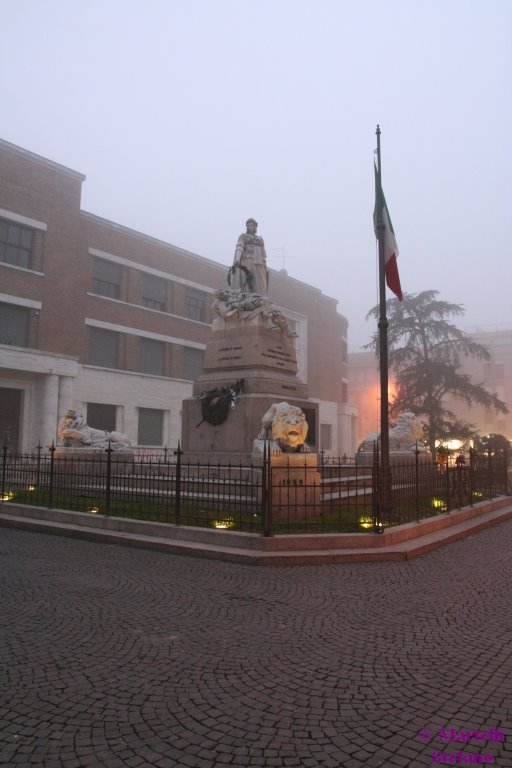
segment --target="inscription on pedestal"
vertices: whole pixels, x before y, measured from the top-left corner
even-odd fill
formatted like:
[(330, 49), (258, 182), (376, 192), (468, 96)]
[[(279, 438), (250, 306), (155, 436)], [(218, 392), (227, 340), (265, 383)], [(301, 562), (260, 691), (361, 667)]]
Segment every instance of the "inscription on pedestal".
[(266, 351), (262, 352), (262, 357), (267, 358), (273, 361), (278, 367), (285, 368), (289, 364), (295, 362), (294, 357), (291, 353), (286, 351), (284, 348), (278, 345), (274, 347), (268, 347)]
[(293, 396), (297, 395), (306, 396), (306, 385), (297, 376), (297, 362), (293, 339), (288, 335), (287, 326), (270, 327), (270, 321), (275, 315), (268, 315), (267, 309), (274, 311), (266, 297), (260, 297), (265, 303), (265, 312), (254, 314), (255, 308), (251, 305), (259, 300), (256, 294), (238, 295), (236, 291), (230, 291), (223, 299), (238, 303), (246, 301), (252, 306), (243, 316), (218, 316), (215, 321), (213, 332), (206, 346), (203, 370), (200, 381), (194, 382), (194, 393), (199, 394), (204, 390), (207, 382), (210, 389), (218, 378), (225, 386), (227, 377), (244, 378), (247, 384), (246, 394), (257, 392), (270, 392), (277, 396), (285, 391), (282, 387), (283, 383), (289, 384), (288, 392)]
[(279, 454), (271, 456), (271, 487), (273, 511), (275, 521), (285, 520), (297, 522), (321, 514), (322, 510), (321, 501), (321, 476), (317, 468), (318, 456), (314, 454)]
[(241, 360), (243, 355), (235, 353), (241, 352), (243, 346), (237, 345), (239, 346), (229, 346), (219, 347), (218, 352), (218, 361), (224, 361)]

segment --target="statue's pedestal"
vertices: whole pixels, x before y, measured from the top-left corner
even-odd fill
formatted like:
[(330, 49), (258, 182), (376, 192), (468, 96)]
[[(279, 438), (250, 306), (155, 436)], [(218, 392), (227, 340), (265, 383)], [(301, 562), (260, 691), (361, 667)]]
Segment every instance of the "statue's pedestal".
[[(210, 463), (216, 462), (247, 465), (252, 463), (253, 439), (260, 433), (262, 417), (272, 405), (285, 399), (281, 394), (272, 395), (259, 393), (238, 396), (235, 408), (230, 410), (226, 420), (217, 426), (202, 420), (201, 399), (191, 398), (184, 401), (182, 414), (183, 426), (182, 448), (184, 452), (184, 460), (189, 462)], [(308, 401), (286, 396), (286, 401), (301, 408), (304, 412), (309, 426), (308, 443), (314, 433), (317, 422), (317, 405)]]
[(282, 521), (298, 522), (321, 513), (321, 476), (318, 470), (318, 455), (313, 453), (307, 454), (290, 454), (285, 453), (271, 455), (271, 492), (272, 514), (273, 520), (277, 522)]
[(269, 328), (267, 320), (261, 314), (249, 319), (231, 318), (215, 318), (212, 325), (212, 334), (205, 350), (204, 372), (194, 384), (193, 391), (195, 396), (214, 387), (225, 386), (241, 378), (245, 379), (243, 394), (271, 394), (283, 399), (293, 397), (302, 399), (307, 398), (307, 385), (297, 378), (297, 368), (296, 351), (291, 338), (280, 328)]
[(104, 481), (109, 471), (111, 476), (132, 474), (134, 453), (133, 449), (123, 449), (112, 451), (110, 461), (110, 471), (108, 467), (108, 456), (105, 449), (93, 448), (57, 447), (54, 453), (54, 470), (55, 484), (61, 487), (79, 486), (92, 481)]
[(261, 314), (248, 319), (236, 317), (228, 318), (215, 318), (212, 324), (212, 334), (206, 348), (204, 368), (206, 372), (255, 369), (265, 369), (297, 377), (296, 353), (292, 340), (285, 331), (277, 327), (269, 327), (269, 321)]
[[(285, 401), (302, 408), (309, 424), (308, 443), (317, 444), (318, 405), (309, 401), (307, 385), (297, 377), (296, 351), (285, 329), (269, 326), (269, 319), (260, 313), (250, 318), (231, 317), (214, 319), (212, 333), (205, 352), (204, 372), (193, 385), (194, 397), (182, 401), (182, 446), (185, 461), (233, 463), (251, 463), (253, 440), (260, 434), (262, 417), (273, 403)], [(240, 378), (245, 382), (234, 409), (230, 409), (226, 420), (216, 426), (203, 419), (201, 394), (233, 385)]]

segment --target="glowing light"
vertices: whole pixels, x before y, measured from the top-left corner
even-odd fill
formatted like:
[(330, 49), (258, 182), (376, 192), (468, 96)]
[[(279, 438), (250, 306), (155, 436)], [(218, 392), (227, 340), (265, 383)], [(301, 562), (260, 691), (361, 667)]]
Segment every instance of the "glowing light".
[(457, 451), (461, 449), (464, 444), (464, 441), (456, 438), (450, 438), (452, 439), (440, 440), (436, 440), (436, 448), (445, 448), (449, 450)]
[(5, 491), (3, 495), (1, 500), (4, 501), (9, 501), (13, 499), (14, 497), (14, 492), (12, 491)]
[(432, 506), (436, 509), (445, 509), (446, 507), (445, 501), (443, 499), (433, 498), (431, 504), (432, 502)]
[(91, 507), (89, 511), (91, 513), (95, 514), (99, 513), (99, 508), (97, 507)]
[(227, 519), (213, 521), (213, 526), (218, 529), (227, 529), (231, 528), (235, 525), (235, 521), (231, 518), (225, 518)]
[(359, 518), (359, 523), (361, 527), (367, 529), (373, 527), (374, 523), (373, 517), (368, 515), (364, 515)]
[(28, 491), (31, 492), (35, 491), (36, 489), (37, 488), (33, 485), (29, 485), (27, 488)]
[(480, 498), (484, 496), (483, 492), (475, 490), (474, 492), (473, 490), (473, 497), (478, 498)]

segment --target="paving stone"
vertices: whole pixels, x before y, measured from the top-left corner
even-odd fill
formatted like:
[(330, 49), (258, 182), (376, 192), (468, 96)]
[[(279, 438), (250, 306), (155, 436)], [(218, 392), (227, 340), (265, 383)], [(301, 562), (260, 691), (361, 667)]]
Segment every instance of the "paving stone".
[[(6, 672), (0, 696), (0, 767), (55, 768), (212, 768), (216, 766), (294, 768), (404, 768), (432, 765), (431, 751), (457, 752), (457, 745), (440, 743), (439, 728), (505, 728), (505, 743), (487, 745), (496, 768), (510, 768), (512, 748), (510, 697), (512, 626), (512, 524), (508, 522), (409, 562), (254, 569), (244, 566), (4, 529), (0, 538), (0, 606), (4, 635), (0, 648), (0, 666)], [(430, 731), (430, 739), (421, 740), (421, 731)]]

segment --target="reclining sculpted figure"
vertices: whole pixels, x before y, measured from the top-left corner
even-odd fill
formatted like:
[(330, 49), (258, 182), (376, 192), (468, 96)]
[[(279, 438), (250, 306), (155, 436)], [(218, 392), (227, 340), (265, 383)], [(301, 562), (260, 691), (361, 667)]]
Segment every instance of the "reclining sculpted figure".
[(115, 450), (125, 449), (130, 447), (130, 442), (127, 437), (123, 433), (115, 431), (110, 432), (93, 428), (88, 426), (84, 416), (76, 410), (69, 409), (59, 423), (58, 430), (58, 436), (63, 446), (68, 447), (87, 447), (100, 449), (102, 448), (106, 449), (110, 442), (110, 447)]

